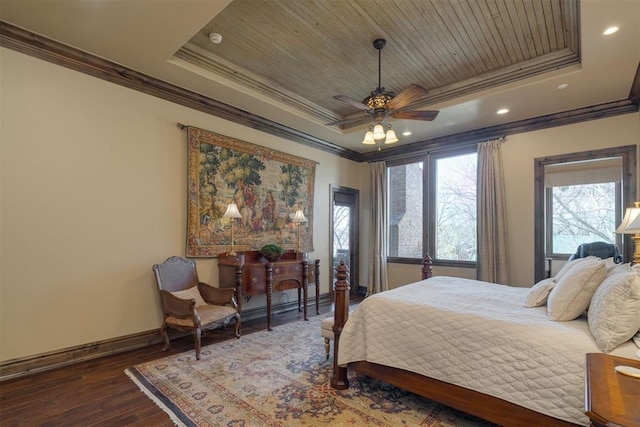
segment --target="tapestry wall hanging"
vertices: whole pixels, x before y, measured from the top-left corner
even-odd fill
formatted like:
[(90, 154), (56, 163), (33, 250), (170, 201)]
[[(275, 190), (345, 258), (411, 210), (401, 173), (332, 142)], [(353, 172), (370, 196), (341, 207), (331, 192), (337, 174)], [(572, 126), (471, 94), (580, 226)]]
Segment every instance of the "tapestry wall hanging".
[[(315, 170), (316, 162), (194, 127), (187, 127), (188, 151), (188, 215), (186, 256), (191, 257), (215, 257), (230, 250), (232, 225), (233, 224), (234, 251), (259, 250), (264, 244), (275, 243), (286, 249), (297, 250), (299, 241), (303, 252), (313, 251), (313, 209)], [(230, 202), (235, 202), (241, 217), (233, 219), (223, 217)], [(307, 223), (297, 223), (292, 220), (297, 210), (303, 210)]]

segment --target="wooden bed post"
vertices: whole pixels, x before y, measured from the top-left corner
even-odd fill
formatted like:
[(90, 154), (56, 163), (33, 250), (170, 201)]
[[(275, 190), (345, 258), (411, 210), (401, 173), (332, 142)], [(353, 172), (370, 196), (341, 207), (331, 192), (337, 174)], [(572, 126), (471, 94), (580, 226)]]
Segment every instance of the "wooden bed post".
[(422, 280), (431, 278), (433, 274), (432, 269), (432, 259), (428, 253), (424, 256), (422, 263), (423, 264), (422, 271)]
[(333, 330), (334, 336), (333, 359), (333, 375), (330, 383), (332, 388), (337, 389), (347, 389), (349, 385), (347, 377), (347, 367), (338, 367), (338, 351), (340, 335), (348, 318), (349, 312), (349, 299), (350, 285), (347, 279), (349, 277), (348, 268), (342, 259), (336, 270), (336, 280), (333, 286), (334, 291), (335, 303), (334, 321)]

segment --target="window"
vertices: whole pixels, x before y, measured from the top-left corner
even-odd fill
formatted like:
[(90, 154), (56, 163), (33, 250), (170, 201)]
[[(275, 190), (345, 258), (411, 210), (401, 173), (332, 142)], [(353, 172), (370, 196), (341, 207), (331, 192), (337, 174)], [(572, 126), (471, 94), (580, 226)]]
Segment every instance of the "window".
[(389, 244), (388, 253), (390, 257), (399, 258), (416, 258), (421, 259), (423, 255), (423, 183), (424, 179), (423, 162), (418, 162), (389, 167), (387, 168), (389, 203)]
[(388, 166), (389, 222), (389, 242), (388, 255), (396, 261), (420, 260), (427, 251), (436, 262), (458, 264), (475, 263), (477, 250), (476, 237), (476, 209), (477, 152), (442, 153), (427, 156), (422, 161), (392, 165)]
[(477, 171), (477, 155), (475, 152), (456, 156), (435, 159), (435, 224), (433, 232), (435, 247), (431, 254), (434, 259), (456, 261), (476, 261), (477, 247), (477, 214), (476, 193)]
[(616, 244), (614, 231), (621, 215), (621, 205), (619, 201), (621, 197), (622, 161), (620, 157), (578, 162), (568, 162), (546, 166), (545, 171), (545, 197), (547, 201), (545, 205), (546, 231), (546, 257), (565, 257), (573, 253), (580, 244), (598, 241)]
[(636, 158), (637, 145), (629, 145), (546, 157), (535, 159), (534, 230), (534, 265), (535, 271), (534, 282), (541, 280), (554, 270), (553, 265), (554, 260), (565, 261), (576, 249), (579, 244), (596, 241), (615, 242), (626, 261), (631, 258), (633, 246), (628, 235), (613, 234), (616, 226), (620, 224), (625, 207), (631, 206), (636, 198), (636, 177), (637, 173)]

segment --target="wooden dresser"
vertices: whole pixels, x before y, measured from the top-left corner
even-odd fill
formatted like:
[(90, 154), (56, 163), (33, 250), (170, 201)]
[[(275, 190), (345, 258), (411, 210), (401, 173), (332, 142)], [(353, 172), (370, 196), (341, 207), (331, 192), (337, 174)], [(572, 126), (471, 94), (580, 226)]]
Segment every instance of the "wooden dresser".
[(285, 252), (279, 261), (269, 262), (257, 251), (245, 251), (233, 256), (223, 254), (219, 255), (219, 287), (235, 287), (239, 313), (242, 311), (242, 302), (244, 297), (266, 293), (267, 327), (271, 331), (272, 292), (293, 289), (298, 289), (298, 310), (301, 310), (301, 293), (302, 295), (302, 309), (304, 313), (304, 319), (308, 320), (307, 314), (308, 286), (311, 282), (315, 287), (315, 296), (316, 314), (319, 314), (319, 260), (308, 261), (305, 254), (292, 251)]

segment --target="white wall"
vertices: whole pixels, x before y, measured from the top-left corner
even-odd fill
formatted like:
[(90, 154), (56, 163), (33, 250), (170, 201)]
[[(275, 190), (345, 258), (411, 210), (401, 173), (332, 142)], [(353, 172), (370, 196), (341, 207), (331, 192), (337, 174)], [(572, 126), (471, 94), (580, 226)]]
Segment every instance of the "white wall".
[[(509, 136), (503, 147), (503, 157), (507, 206), (511, 285), (526, 287), (534, 285), (534, 261), (533, 257), (534, 245), (534, 159), (542, 157), (614, 147), (630, 145), (640, 145), (640, 112), (615, 117)], [(394, 264), (389, 265), (390, 286), (395, 287), (415, 281), (420, 278), (421, 266)], [(440, 267), (434, 267), (434, 275), (450, 275), (471, 278), (476, 278), (475, 269), (467, 269)], [(637, 151), (639, 158), (636, 164), (640, 165), (640, 147)], [(638, 175), (638, 189), (640, 189), (640, 172)]]
[[(314, 252), (308, 256), (321, 259), (321, 294), (329, 291), (329, 184), (359, 188), (361, 165), (315, 149), (245, 127), (6, 49), (1, 49), (1, 79), (0, 263), (0, 362), (159, 328), (161, 319), (156, 286), (151, 267), (170, 255), (185, 255), (186, 208), (186, 133), (177, 127), (177, 123), (192, 125), (317, 161), (314, 210)], [(199, 279), (215, 284), (218, 280), (217, 259), (197, 259)], [(264, 298), (253, 298), (245, 308), (263, 304)]]

